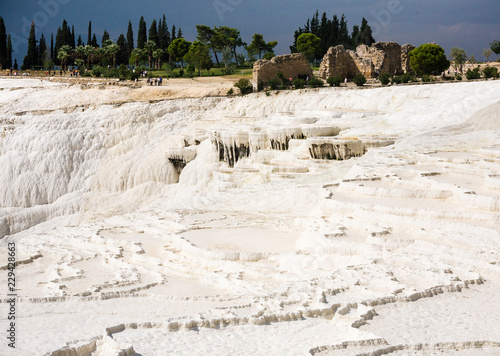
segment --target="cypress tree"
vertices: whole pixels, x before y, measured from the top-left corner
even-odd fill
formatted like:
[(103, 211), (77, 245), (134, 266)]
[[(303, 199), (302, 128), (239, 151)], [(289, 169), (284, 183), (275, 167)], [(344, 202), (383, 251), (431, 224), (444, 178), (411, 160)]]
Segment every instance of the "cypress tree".
[(47, 47), (45, 38), (43, 32), (39, 41), (38, 52), (38, 58), (37, 63), (39, 66), (43, 66), (45, 62), (46, 58)]
[(105, 29), (102, 37), (102, 47), (104, 47), (104, 45), (105, 41), (110, 40), (110, 36), (108, 32)]
[(141, 18), (139, 22), (138, 36), (137, 41), (137, 48), (143, 49), (144, 47), (144, 45), (147, 41), (147, 35), (146, 22), (145, 22), (143, 17), (141, 15)]
[(158, 36), (157, 23), (155, 19), (153, 19), (153, 20), (150, 27), (148, 35), (148, 40), (153, 42), (158, 45), (159, 41), (158, 40)]
[(91, 41), (91, 46), (95, 47), (93, 48), (98, 48), (99, 46), (97, 42), (97, 39), (95, 34), (94, 33)]
[(17, 70), (18, 68), (18, 66), (17, 59), (14, 59), (14, 64), (13, 69)]
[(75, 37), (74, 26), (72, 26), (71, 35), (71, 46), (73, 49), (77, 46), (75, 46), (76, 42), (75, 41)]
[(9, 33), (7, 43), (7, 64), (6, 62), (7, 67), (5, 68), (12, 68), (12, 52), (13, 52), (11, 39), (11, 35)]
[(167, 49), (170, 43), (170, 34), (168, 31), (168, 27), (166, 23), (166, 19), (165, 15), (163, 15), (163, 19), (159, 22), (158, 32), (159, 42), (159, 47), (163, 49)]
[(60, 48), (64, 45), (62, 37), (63, 37), (61, 27), (59, 27), (56, 33), (56, 37), (55, 42), (53, 54), (53, 60), (55, 64), (59, 65), (60, 63), (59, 59), (57, 57), (59, 49)]
[(91, 21), (89, 21), (88, 30), (88, 32), (87, 45), (91, 45), (92, 39), (91, 25)]
[(128, 28), (127, 33), (127, 43), (128, 57), (130, 56), (134, 48), (134, 41), (132, 25), (131, 21), (129, 20)]
[(30, 32), (28, 39), (28, 50), (23, 62), (23, 67), (24, 69), (28, 69), (32, 67), (33, 66), (37, 65), (38, 61), (38, 60), (35, 31), (35, 25), (33, 21), (32, 21), (31, 25)]
[(8, 55), (7, 50), (7, 42), (6, 29), (3, 18), (0, 15), (0, 69), (3, 69), (7, 67), (7, 59)]
[(346, 20), (344, 14), (343, 14), (341, 18), (340, 23), (338, 38), (339, 43), (344, 45), (344, 46), (348, 45), (350, 38)]
[(53, 62), (54, 60), (54, 44), (53, 33), (51, 33), (51, 37), (50, 54), (50, 58)]
[(359, 44), (360, 38), (360, 31), (359, 26), (355, 25), (353, 28), (351, 35), (351, 42), (353, 47), (356, 48), (360, 43)]
[(128, 54), (128, 43), (123, 34), (120, 34), (118, 38), (116, 43), (119, 47), (119, 51), (116, 55), (117, 65), (124, 64), (128, 64), (129, 55)]
[(84, 45), (82, 41), (81, 35), (79, 35), (76, 45), (78, 48), (78, 46), (82, 46)]
[(359, 40), (359, 44), (364, 44), (369, 46), (375, 42), (375, 40), (372, 35), (372, 31), (370, 26), (369, 26), (367, 21), (364, 17), (362, 20), (362, 24), (360, 30)]
[(180, 27), (179, 28), (177, 35), (177, 38), (183, 38), (183, 33)]
[(172, 27), (171, 42), (172, 42), (177, 38), (176, 35), (176, 29), (174, 24)]

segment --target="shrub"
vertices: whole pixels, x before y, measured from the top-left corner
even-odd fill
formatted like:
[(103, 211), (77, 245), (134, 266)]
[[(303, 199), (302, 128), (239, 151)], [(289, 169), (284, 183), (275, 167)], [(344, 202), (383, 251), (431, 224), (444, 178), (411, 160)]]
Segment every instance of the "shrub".
[(407, 73), (406, 73), (401, 76), (401, 81), (402, 83), (406, 83), (410, 82), (414, 80), (414, 77), (413, 77)]
[(278, 87), (280, 83), (279, 79), (275, 78), (271, 78), (273, 79), (268, 80), (267, 84), (271, 90), (276, 90)]
[(356, 85), (358, 86), (362, 86), (366, 83), (366, 79), (364, 75), (360, 74), (359, 74), (355, 76), (353, 80)]
[(195, 70), (195, 66), (193, 65), (188, 65), (188, 67), (186, 69), (187, 74), (190, 75), (194, 75)]
[(484, 77), (487, 78), (498, 78), (499, 76), (498, 69), (495, 67), (491, 67), (487, 66), (489, 67), (484, 68), (483, 72), (482, 72)]
[(233, 88), (230, 88), (227, 93), (228, 95), (232, 95), (234, 92)]
[(409, 53), (410, 59), (410, 65), (413, 70), (419, 75), (427, 74), (431, 74), (438, 75), (450, 67), (450, 63), (447, 59), (443, 48), (436, 44), (423, 44)]
[(386, 73), (382, 73), (378, 78), (382, 85), (388, 85), (390, 82), (390, 76)]
[(104, 74), (103, 72), (104, 77), (109, 78), (119, 78), (120, 76), (119, 70), (115, 68), (111, 68), (111, 69), (104, 70)]
[(96, 77), (100, 77), (103, 73), (104, 72), (103, 68), (99, 66), (94, 66), (96, 67), (93, 67), (92, 71), (92, 75)]
[(271, 60), (274, 56), (275, 58), (275, 54), (272, 52), (268, 52), (264, 54), (263, 59), (267, 60)]
[(278, 71), (277, 76), (281, 81), (283, 86), (287, 86), (289, 85), (289, 81), (288, 79), (284, 77), (283, 73), (280, 71)]
[(422, 76), (422, 82), (431, 82), (431, 77), (429, 75), (425, 74)]
[(130, 71), (129, 74), (128, 78), (133, 81), (135, 81), (135, 79), (138, 79), (140, 75), (141, 74), (137, 71), (134, 72)]
[(234, 86), (240, 89), (242, 95), (244, 95), (253, 91), (253, 87), (249, 80), (245, 78), (241, 78)]
[(264, 88), (264, 82), (261, 80), (259, 80), (257, 86), (257, 91), (259, 91), (259, 92), (263, 90)]
[(458, 81), (462, 81), (462, 75), (457, 73), (455, 76), (455, 79)]
[(309, 85), (311, 88), (322, 87), (324, 86), (324, 84), (322, 80), (318, 78), (313, 78), (309, 81)]
[(401, 84), (402, 82), (401, 77), (399, 76), (393, 76), (391, 80), (392, 84)]
[(293, 78), (292, 84), (295, 88), (296, 89), (303, 89), (305, 86), (305, 82), (304, 80), (299, 78), (295, 78), (294, 80)]
[(468, 80), (479, 79), (480, 79), (479, 67), (478, 69), (478, 67), (471, 70), (472, 69), (468, 69), (466, 73), (466, 77)]
[(341, 82), (342, 82), (342, 78), (340, 76), (336, 75), (335, 76), (331, 76), (327, 78), (327, 83), (331, 86), (336, 86), (336, 87), (340, 86)]

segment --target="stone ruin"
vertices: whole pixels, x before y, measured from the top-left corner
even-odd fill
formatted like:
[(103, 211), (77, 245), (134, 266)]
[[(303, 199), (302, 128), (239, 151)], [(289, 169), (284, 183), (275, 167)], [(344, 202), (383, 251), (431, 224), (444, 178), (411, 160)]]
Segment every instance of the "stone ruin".
[(259, 83), (260, 80), (265, 83), (269, 80), (277, 77), (278, 72), (281, 72), (285, 78), (296, 78), (300, 75), (308, 76), (312, 78), (313, 73), (309, 63), (306, 58), (302, 53), (293, 53), (295, 54), (279, 55), (274, 57), (270, 60), (259, 60), (254, 63), (253, 70), (253, 79), (254, 83)]
[(319, 72), (319, 78), (326, 79), (331, 76), (338, 75), (342, 78), (352, 78), (357, 75), (361, 74), (368, 78), (373, 78), (383, 73), (393, 74), (396, 73), (400, 74), (411, 72), (409, 54), (415, 47), (409, 43), (402, 46), (394, 42), (376, 42), (372, 46), (362, 45), (358, 46), (355, 51), (351, 50), (347, 50), (341, 45), (334, 47), (330, 47), (328, 51), (323, 58)]

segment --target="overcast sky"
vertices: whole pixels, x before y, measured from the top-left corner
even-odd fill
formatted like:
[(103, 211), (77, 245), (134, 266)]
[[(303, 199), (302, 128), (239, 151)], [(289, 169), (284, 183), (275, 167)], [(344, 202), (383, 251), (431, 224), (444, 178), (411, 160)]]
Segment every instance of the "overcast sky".
[(477, 60), (484, 60), (481, 53), (494, 40), (500, 40), (500, 0), (308, 0), (161, 0), (122, 0), (118, 1), (90, 0), (0, 0), (0, 16), (4, 19), (8, 33), (12, 35), (14, 52), (13, 57), (21, 64), (27, 49), (27, 38), (31, 21), (35, 22), (37, 40), (43, 32), (50, 47), (50, 33), (55, 33), (65, 18), (70, 26), (74, 24), (76, 39), (80, 34), (86, 43), (88, 22), (92, 20), (92, 29), (100, 42), (104, 29), (109, 32), (113, 40), (117, 39), (120, 33), (126, 34), (129, 19), (131, 19), (136, 41), (139, 18), (144, 15), (148, 30), (152, 20), (165, 14), (169, 28), (173, 25), (182, 27), (185, 39), (195, 41), (197, 23), (212, 26), (228, 26), (240, 29), (243, 40), (249, 43), (254, 33), (262, 33), (266, 41), (277, 40), (276, 54), (289, 53), (289, 47), (292, 43), (294, 31), (317, 11), (327, 13), (328, 17), (345, 14), (350, 32), (353, 25), (360, 25), (363, 16), (367, 19), (377, 41), (394, 41), (401, 44), (410, 43), (417, 46), (424, 43), (435, 42), (441, 45), (448, 55), (451, 47), (457, 46), (466, 50), (468, 55), (473, 54)]

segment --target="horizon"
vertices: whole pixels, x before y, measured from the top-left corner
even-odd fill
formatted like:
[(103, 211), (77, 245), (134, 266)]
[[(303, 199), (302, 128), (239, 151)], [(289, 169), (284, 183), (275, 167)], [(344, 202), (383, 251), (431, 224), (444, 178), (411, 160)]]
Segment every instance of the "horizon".
[[(301, 27), (318, 11), (320, 15), (325, 12), (329, 18), (345, 15), (350, 33), (354, 25), (360, 25), (363, 17), (368, 21), (376, 41), (393, 41), (401, 44), (410, 43), (416, 46), (433, 41), (443, 47), (448, 57), (452, 46), (463, 48), (469, 56), (473, 55), (479, 61), (485, 61), (481, 52), (495, 40), (493, 34), (500, 33), (500, 24), (495, 18), (500, 9), (500, 3), (493, 0), (471, 1), (466, 0), (433, 2), (429, 0), (416, 1), (408, 0), (386, 0), (376, 1), (368, 6), (360, 0), (354, 0), (350, 2), (317, 0), (305, 4), (297, 1), (291, 6), (289, 1), (285, 8), (277, 2), (234, 0), (192, 1), (187, 5), (174, 0), (168, 4), (155, 0), (149, 2), (148, 7), (136, 0), (126, 0), (119, 3), (90, 1), (84, 4), (70, 0), (31, 0), (22, 3), (8, 0), (0, 4), (0, 15), (4, 20), (7, 32), (12, 36), (13, 58), (21, 65), (27, 50), (27, 41), (30, 23), (34, 21), (37, 41), (43, 33), (50, 47), (50, 35), (55, 33), (65, 19), (70, 26), (75, 26), (75, 40), (80, 35), (86, 44), (88, 24), (92, 20), (92, 30), (100, 44), (105, 29), (115, 43), (121, 33), (126, 34), (129, 19), (132, 23), (136, 47), (139, 18), (143, 15), (148, 31), (153, 19), (158, 20), (165, 13), (169, 30), (174, 26), (181, 28), (185, 38), (190, 41), (196, 40), (196, 24), (234, 27), (240, 30), (243, 41), (249, 43), (254, 33), (262, 33), (266, 41), (279, 41), (275, 51), (277, 55), (290, 53), (289, 46), (293, 44), (294, 31)], [(109, 17), (116, 5), (120, 7), (120, 12)], [(247, 53), (241, 46), (239, 52)]]

